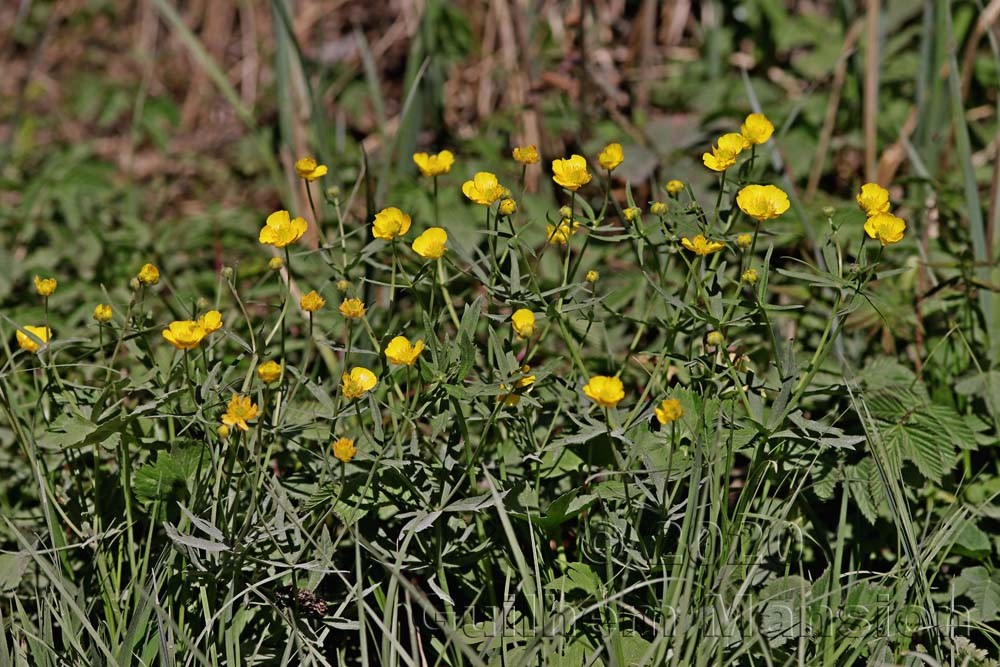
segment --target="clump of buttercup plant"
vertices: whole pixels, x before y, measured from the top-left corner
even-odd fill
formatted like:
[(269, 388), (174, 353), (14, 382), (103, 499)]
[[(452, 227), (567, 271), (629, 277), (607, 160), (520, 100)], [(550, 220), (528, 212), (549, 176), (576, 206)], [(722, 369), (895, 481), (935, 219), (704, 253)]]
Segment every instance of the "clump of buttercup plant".
[[(917, 248), (886, 184), (864, 183), (853, 202), (833, 202), (820, 217), (803, 207), (769, 157), (778, 138), (768, 117), (755, 112), (711, 143), (702, 160), (715, 179), (708, 189), (676, 172), (642, 202), (622, 174), (630, 153), (621, 143), (543, 159), (537, 146), (517, 146), (488, 172), (465, 161), (459, 146), (416, 152), (411, 188), (399, 199), (351, 207), (334, 175), (346, 166), (302, 156), (293, 166), (308, 203), (302, 210), (263, 211), (245, 224), (243, 246), (226, 247), (214, 281), (177, 281), (163, 262), (138, 263), (128, 284), (106, 285), (106, 298), (85, 305), (92, 322), (75, 330), (63, 323), (71, 304), (56, 300), (69, 276), (34, 277), (40, 308), (4, 317), (10, 353), (0, 375), (0, 403), (24, 489), (6, 502), (1, 655), (21, 664), (714, 665), (945, 663), (957, 654), (969, 664), (990, 664), (998, 585), (974, 499), (944, 482), (958, 463), (973, 481), (972, 450), (996, 440), (997, 405), (975, 398), (996, 395), (996, 371), (984, 366), (955, 388), (962, 401), (940, 401), (938, 389), (891, 355), (869, 355), (860, 321), (886, 307), (884, 292), (907, 278)], [(557, 202), (541, 208), (526, 195), (528, 175), (540, 174), (556, 186)], [(809, 247), (788, 250), (788, 230), (803, 224), (816, 231)], [(889, 523), (900, 528), (875, 549), (860, 533)], [(959, 568), (949, 587), (935, 581), (944, 568)], [(958, 620), (974, 630), (976, 643), (953, 630)], [(980, 504), (996, 492), (971, 482)], [(919, 504), (946, 508), (916, 518)]]

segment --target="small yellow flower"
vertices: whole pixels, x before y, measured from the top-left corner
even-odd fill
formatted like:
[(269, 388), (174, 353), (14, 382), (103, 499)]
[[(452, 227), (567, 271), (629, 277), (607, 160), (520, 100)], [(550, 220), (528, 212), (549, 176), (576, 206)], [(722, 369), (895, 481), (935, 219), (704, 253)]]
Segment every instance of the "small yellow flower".
[(249, 426), (247, 422), (253, 420), (258, 416), (259, 412), (258, 406), (252, 402), (249, 396), (242, 396), (235, 393), (227, 406), (227, 410), (222, 417), (223, 426), (235, 427), (245, 432), (249, 430)]
[(596, 270), (591, 270), (587, 272), (585, 277), (587, 282), (592, 283), (596, 283), (599, 278), (599, 274)]
[(711, 241), (701, 234), (697, 234), (693, 240), (686, 237), (682, 238), (681, 242), (684, 248), (700, 256), (704, 256), (715, 252), (725, 247), (724, 243), (716, 241)]
[(418, 340), (412, 345), (408, 339), (402, 336), (397, 336), (392, 339), (385, 348), (385, 356), (389, 363), (396, 365), (401, 365), (410, 366), (414, 365), (417, 359), (424, 348), (424, 344), (422, 340)]
[(103, 324), (109, 322), (112, 318), (112, 306), (105, 304), (98, 304), (95, 308), (93, 314), (93, 318), (98, 322)]
[(906, 224), (904, 220), (890, 213), (877, 213), (867, 219), (864, 228), (869, 237), (879, 240), (882, 246), (893, 244), (902, 240), (906, 228)]
[(336, 458), (345, 464), (350, 462), (355, 456), (357, 452), (354, 439), (342, 437), (333, 442), (333, 453)]
[(598, 157), (598, 161), (602, 168), (608, 171), (612, 171), (623, 162), (624, 157), (622, 147), (620, 143), (610, 143), (601, 152)]
[(535, 144), (522, 147), (515, 147), (513, 150), (513, 158), (519, 163), (523, 165), (534, 164), (539, 161), (539, 155)]
[[(16, 338), (20, 348), (29, 352), (36, 352), (40, 349), (41, 345), (19, 329), (16, 332)], [(33, 335), (44, 343), (48, 343), (52, 335), (51, 329), (43, 326), (34, 326), (26, 325), (21, 328)]]
[(564, 219), (559, 223), (558, 227), (550, 224), (546, 225), (547, 242), (551, 244), (567, 245), (570, 238), (574, 233), (579, 224), (574, 222), (571, 226), (568, 220)]
[(495, 174), (488, 172), (479, 172), (474, 175), (473, 179), (465, 182), (462, 187), (463, 194), (470, 200), (477, 204), (489, 206), (505, 195), (505, 188), (500, 184)]
[[(507, 406), (512, 407), (518, 405), (521, 399), (521, 395), (535, 382), (537, 376), (529, 375), (519, 379), (514, 382), (514, 390), (507, 393), (498, 395), (498, 400)], [(503, 391), (507, 391), (510, 389), (507, 384), (501, 383), (500, 388)]]
[(339, 307), (339, 310), (344, 317), (348, 319), (359, 319), (364, 317), (366, 311), (365, 306), (361, 300), (356, 298), (348, 298), (343, 300)]
[(862, 188), (856, 199), (860, 207), (866, 214), (869, 217), (882, 213), (888, 213), (890, 208), (889, 193), (887, 190), (876, 183), (865, 183)]
[(789, 209), (790, 204), (787, 194), (779, 188), (773, 185), (747, 185), (740, 190), (737, 196), (737, 204), (742, 211), (759, 222), (766, 221), (777, 217)]
[(258, 377), (265, 383), (270, 384), (276, 381), (281, 377), (282, 371), (282, 365), (274, 360), (270, 360), (258, 366), (257, 371)]
[(207, 334), (206, 330), (199, 322), (190, 320), (178, 320), (170, 323), (167, 328), (162, 331), (163, 338), (176, 348), (182, 350), (191, 350), (197, 348)]
[(415, 153), (412, 158), (424, 177), (435, 177), (442, 174), (448, 173), (454, 163), (454, 156), (452, 152), (448, 150), (443, 150), (436, 154), (429, 154), (425, 152)]
[(328, 170), (327, 166), (318, 164), (314, 158), (310, 157), (304, 157), (295, 162), (294, 166), (295, 170), (299, 176), (307, 181), (314, 181), (327, 174)]
[(517, 211), (517, 205), (514, 199), (507, 198), (502, 200), (498, 208), (500, 214), (506, 216), (511, 216)]
[(301, 297), (300, 302), (301, 309), (307, 312), (316, 312), (325, 306), (326, 300), (314, 290), (312, 290)]
[(535, 318), (534, 313), (528, 309), (523, 308), (515, 311), (511, 316), (512, 326), (515, 333), (519, 338), (524, 339), (530, 338), (534, 334)]
[(747, 249), (752, 245), (753, 241), (753, 236), (748, 233), (740, 233), (737, 238), (737, 245), (742, 249)]
[(437, 227), (431, 227), (426, 230), (413, 241), (412, 245), (412, 249), (420, 256), (425, 259), (438, 259), (444, 255), (447, 249), (446, 245), (448, 238), (447, 232), (443, 228)]
[(217, 433), (221, 439), (227, 439), (230, 434), (230, 427), (225, 424), (220, 424), (217, 428)]
[(140, 283), (149, 286), (158, 284), (160, 277), (160, 273), (157, 267), (150, 263), (146, 263), (141, 268), (137, 276)]
[(362, 397), (377, 384), (377, 376), (369, 369), (362, 367), (353, 367), (350, 372), (342, 374), (342, 383), (341, 387), (344, 397), (348, 399), (357, 399)]
[(342, 279), (335, 284), (336, 289), (341, 293), (345, 293), (349, 291), (350, 287), (350, 283), (346, 280)]
[(626, 221), (631, 222), (635, 222), (640, 216), (642, 212), (640, 208), (636, 207), (629, 207), (623, 210), (623, 215)]
[(666, 183), (665, 188), (667, 192), (670, 196), (676, 197), (685, 187), (683, 182), (677, 179), (671, 179)]
[(560, 217), (565, 221), (563, 222), (567, 222), (572, 218), (573, 214), (571, 207), (565, 205), (560, 207), (559, 211)]
[(706, 341), (708, 345), (716, 347), (721, 346), (724, 342), (724, 338), (721, 332), (717, 331), (710, 331), (706, 337)]
[(270, 259), (268, 263), (269, 269), (273, 271), (277, 271), (281, 269), (284, 265), (283, 258), (275, 256)]
[(650, 212), (654, 215), (658, 216), (662, 216), (666, 214), (668, 209), (667, 204), (663, 202), (656, 201), (651, 204), (650, 208)]
[(287, 210), (279, 210), (269, 215), (264, 226), (259, 233), (259, 243), (270, 245), (280, 248), (288, 246), (301, 238), (307, 230), (308, 224), (305, 219), (298, 217), (292, 218)]
[(599, 405), (606, 408), (614, 408), (624, 397), (624, 386), (620, 379), (616, 377), (600, 376), (594, 376), (589, 379), (588, 383), (584, 386), (583, 391), (585, 395)]
[(57, 280), (54, 278), (42, 278), (36, 274), (34, 277), (34, 284), (38, 294), (44, 297), (48, 297), (52, 295), (56, 289), (57, 285)]
[(574, 154), (566, 159), (557, 159), (552, 161), (553, 180), (559, 185), (571, 191), (576, 191), (582, 186), (590, 182), (592, 177), (588, 170), (586, 159), (582, 155)]
[(655, 415), (660, 424), (667, 425), (682, 417), (684, 413), (683, 407), (677, 398), (663, 400), (659, 406), (654, 409)]
[(215, 310), (210, 310), (197, 320), (198, 325), (204, 329), (206, 334), (210, 334), (222, 328), (222, 316), (220, 312)]
[(737, 133), (728, 133), (721, 136), (718, 140), (716, 145), (712, 149), (712, 153), (703, 153), (703, 162), (708, 168), (718, 172), (724, 171), (735, 164), (737, 157), (744, 147), (744, 143), (742, 135)]
[(751, 268), (743, 272), (741, 277), (741, 281), (745, 284), (752, 286), (756, 284), (759, 280), (759, 276), (756, 270)]
[(411, 218), (397, 207), (387, 207), (376, 214), (373, 223), (373, 236), (376, 238), (391, 241), (398, 237), (405, 235), (409, 231), (411, 224)]
[(774, 127), (764, 114), (754, 113), (747, 116), (741, 128), (741, 134), (747, 145), (753, 145), (762, 144), (768, 141), (771, 137), (774, 131)]

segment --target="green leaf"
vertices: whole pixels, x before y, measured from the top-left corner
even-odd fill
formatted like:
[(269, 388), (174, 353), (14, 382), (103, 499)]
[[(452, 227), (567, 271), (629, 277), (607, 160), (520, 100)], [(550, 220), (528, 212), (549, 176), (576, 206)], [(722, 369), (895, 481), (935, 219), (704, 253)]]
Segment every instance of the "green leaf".
[(989, 573), (985, 567), (977, 566), (964, 569), (959, 577), (954, 580), (954, 590), (956, 595), (963, 595), (973, 601), (975, 605), (975, 609), (981, 616), (980, 621), (989, 622), (1000, 619), (1000, 570)]
[(136, 470), (133, 479), (133, 490), (140, 502), (147, 503), (159, 500), (176, 500), (186, 497), (197, 474), (204, 466), (210, 464), (211, 458), (205, 444), (192, 443), (187, 445), (175, 446), (169, 451), (159, 451), (155, 463), (145, 465)]

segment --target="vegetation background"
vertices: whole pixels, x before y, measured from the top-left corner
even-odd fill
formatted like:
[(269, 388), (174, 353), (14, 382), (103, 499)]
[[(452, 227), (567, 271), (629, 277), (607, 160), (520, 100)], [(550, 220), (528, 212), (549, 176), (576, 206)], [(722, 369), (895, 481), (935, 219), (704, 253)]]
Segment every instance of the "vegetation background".
[[(891, 2), (538, 0), (356, 2), (352, 0), (18, 0), (0, 4), (0, 325), (6, 353), (0, 377), (0, 665), (129, 664), (988, 665), (998, 656), (1000, 472), (1000, 322), (999, 1), (895, 0)], [(759, 288), (741, 293), (733, 261), (700, 272), (660, 262), (695, 225), (693, 207), (670, 203), (669, 226), (647, 238), (622, 222), (622, 209), (668, 198), (662, 184), (679, 177), (704, 210), (733, 226), (735, 206), (699, 156), (752, 111), (764, 111), (778, 129), (755, 174), (789, 192), (793, 210), (765, 231)], [(454, 324), (444, 308), (425, 313), (419, 288), (390, 303), (387, 252), (366, 236), (374, 211), (401, 206), (422, 229), (437, 215), (454, 240)], [(215, 435), (230, 393), (249, 390), (257, 361), (278, 352), (248, 344), (279, 322), (284, 342), (287, 290), (319, 289), (331, 303), (315, 320), (288, 315), (290, 401), (243, 457)], [(591, 158), (611, 140), (625, 145), (605, 219), (590, 214), (596, 243), (576, 247), (577, 281), (559, 280), (562, 262), (539, 230), (569, 198), (550, 180), (549, 161), (576, 152)], [(483, 287), (482, 212), (461, 198), (459, 184), (478, 170), (494, 171), (516, 192), (522, 229), (501, 242), (529, 259), (494, 292)], [(398, 333), (430, 342), (418, 374), (385, 374), (364, 415), (337, 402), (337, 362), (353, 344), (376, 365), (381, 341)], [(305, 154), (331, 168), (315, 195), (327, 225), (312, 225), (292, 257), (294, 283), (276, 280), (256, 234), (269, 212), (311, 210), (306, 186), (292, 167)], [(564, 299), (574, 314), (537, 341), (536, 385), (513, 411), (496, 408), (501, 381), (512, 383), (526, 354), (509, 333), (509, 308), (524, 305), (560, 324)], [(906, 240), (875, 257), (857, 250), (863, 218), (852, 198), (868, 181), (885, 184), (908, 226)], [(226, 337), (190, 366), (160, 339), (160, 328), (211, 306), (226, 313)], [(626, 409), (613, 419), (581, 398), (582, 367), (627, 379)], [(435, 201), (410, 158), (414, 151), (453, 149), (457, 163)], [(15, 328), (52, 318), (58, 365), (16, 349)], [(344, 277), (368, 306), (371, 332), (346, 326), (335, 307)], [(358, 459), (338, 468), (329, 449), (339, 420), (357, 420)], [(145, 261), (159, 266), (163, 283), (132, 311), (129, 282)], [(684, 404), (686, 420), (658, 432), (649, 425), (654, 401), (669, 394)], [(511, 148), (537, 144), (543, 163), (525, 171), (522, 196)], [(59, 289), (46, 304), (31, 290), (33, 275), (58, 277)], [(90, 317), (97, 302), (115, 306), (112, 329), (99, 328)], [(704, 335), (725, 328), (726, 350), (707, 350)], [(351, 264), (325, 259), (348, 238)], [(431, 279), (410, 256), (400, 274)], [(253, 384), (253, 396), (266, 408), (277, 395)], [(322, 357), (314, 382), (306, 371), (313, 349)], [(120, 358), (111, 356), (115, 332), (127, 333)], [(582, 281), (583, 268), (601, 273), (592, 289)], [(603, 184), (590, 191), (590, 207), (600, 208)], [(332, 201), (348, 227), (337, 236)], [(521, 288), (533, 274), (547, 290)]]

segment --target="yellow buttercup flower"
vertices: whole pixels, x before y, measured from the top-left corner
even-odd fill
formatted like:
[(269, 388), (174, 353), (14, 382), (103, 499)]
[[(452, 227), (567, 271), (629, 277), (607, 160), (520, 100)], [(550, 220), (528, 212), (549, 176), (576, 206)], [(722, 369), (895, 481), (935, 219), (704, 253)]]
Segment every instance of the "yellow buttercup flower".
[[(519, 379), (514, 382), (514, 390), (507, 393), (498, 395), (498, 400), (507, 406), (514, 406), (518, 405), (521, 399), (521, 394), (529, 388), (536, 381), (536, 376), (532, 375), (528, 375)], [(508, 391), (510, 388), (505, 384), (501, 383), (500, 388), (503, 391)]]
[(222, 421), (224, 425), (238, 428), (244, 432), (249, 430), (249, 426), (247, 422), (253, 420), (258, 416), (259, 412), (258, 406), (251, 401), (250, 397), (234, 394), (227, 406), (227, 410), (222, 417)]
[(515, 333), (518, 337), (524, 339), (529, 338), (534, 334), (535, 318), (534, 313), (528, 309), (523, 308), (515, 311), (511, 316), (512, 326)]
[(515, 147), (513, 150), (513, 157), (515, 160), (523, 165), (533, 164), (539, 162), (539, 155), (535, 144), (522, 147)]
[(424, 347), (423, 340), (418, 340), (412, 345), (408, 339), (402, 336), (395, 336), (388, 344), (385, 349), (385, 356), (389, 363), (396, 365), (412, 366), (417, 360)]
[(625, 220), (629, 222), (633, 222), (637, 220), (641, 215), (641, 209), (635, 206), (624, 209), (623, 214)]
[(577, 222), (570, 224), (567, 219), (563, 219), (558, 226), (547, 224), (546, 229), (547, 241), (551, 244), (567, 245), (571, 237), (579, 226)]
[(350, 288), (350, 283), (346, 280), (341, 279), (334, 285), (338, 291), (342, 293), (346, 293)]
[[(20, 348), (29, 352), (36, 352), (40, 349), (41, 345), (19, 329), (16, 332), (16, 339)], [(48, 343), (52, 335), (51, 329), (43, 326), (33, 326), (27, 325), (20, 328), (33, 335), (44, 343)]]
[(160, 277), (159, 269), (154, 265), (150, 263), (146, 263), (141, 268), (137, 276), (140, 283), (149, 286), (158, 284)]
[(227, 439), (230, 434), (230, 427), (225, 424), (220, 424), (217, 428), (217, 433), (221, 439)]
[(697, 234), (693, 240), (686, 237), (682, 238), (681, 242), (684, 248), (700, 256), (711, 254), (725, 247), (724, 243), (707, 239), (703, 234)]
[(327, 174), (328, 170), (327, 166), (318, 164), (314, 158), (310, 157), (304, 157), (295, 162), (294, 169), (300, 177), (308, 181), (314, 181)]
[(406, 234), (409, 230), (411, 225), (411, 217), (396, 207), (387, 207), (376, 214), (373, 223), (373, 236), (376, 238), (391, 241)]
[(774, 131), (774, 127), (764, 114), (754, 113), (747, 116), (741, 128), (741, 134), (747, 145), (757, 145), (765, 143), (770, 139)]
[(198, 324), (205, 330), (206, 334), (210, 334), (222, 328), (222, 316), (220, 312), (215, 310), (210, 310), (197, 320)]
[(186, 320), (178, 320), (170, 323), (167, 328), (162, 331), (163, 338), (176, 348), (182, 350), (191, 350), (197, 348), (208, 332), (205, 329), (198, 321)]
[(586, 281), (590, 283), (596, 283), (599, 278), (599, 274), (596, 270), (591, 270), (587, 272), (585, 277)]
[(735, 164), (736, 158), (744, 148), (744, 141), (742, 135), (737, 133), (728, 133), (723, 135), (717, 140), (717, 144), (712, 149), (712, 153), (703, 153), (703, 162), (708, 168), (718, 172), (724, 171)]
[(448, 240), (447, 232), (443, 228), (437, 227), (431, 227), (426, 230), (415, 239), (412, 244), (412, 249), (421, 257), (425, 259), (438, 259), (444, 255), (447, 249), (446, 244)]
[(610, 143), (600, 153), (598, 157), (598, 161), (602, 168), (609, 171), (613, 170), (623, 162), (624, 158), (622, 147), (620, 143)]
[(269, 215), (264, 226), (259, 233), (259, 242), (281, 248), (293, 243), (301, 238), (307, 230), (308, 224), (305, 219), (298, 217), (292, 218), (287, 210), (279, 210)]
[(745, 284), (752, 286), (758, 282), (759, 278), (758, 274), (756, 270), (751, 268), (743, 272), (741, 277), (741, 281)]
[(354, 298), (348, 298), (343, 300), (339, 307), (339, 310), (344, 317), (348, 319), (359, 319), (364, 317), (366, 311), (364, 303), (360, 299)]
[(505, 189), (499, 182), (497, 178), (493, 173), (487, 172), (479, 172), (474, 175), (473, 179), (465, 182), (462, 187), (462, 191), (465, 196), (476, 204), (489, 206), (505, 195)]
[(341, 387), (344, 397), (348, 399), (357, 399), (362, 397), (377, 384), (377, 376), (369, 369), (362, 367), (353, 367), (349, 373), (342, 374), (342, 383)]
[(671, 179), (666, 183), (665, 188), (669, 195), (676, 197), (684, 188), (684, 183), (677, 179)]
[(614, 408), (624, 397), (624, 386), (620, 379), (616, 377), (602, 376), (594, 376), (589, 379), (588, 383), (584, 386), (583, 391), (585, 395), (599, 405), (606, 408)]
[(413, 160), (424, 177), (435, 177), (449, 172), (454, 162), (454, 156), (450, 150), (443, 150), (436, 154), (429, 154), (425, 152), (421, 152), (413, 154)]
[(501, 215), (510, 216), (514, 214), (518, 208), (515, 200), (510, 198), (501, 199), (498, 210)]
[(38, 294), (44, 297), (48, 297), (56, 291), (57, 281), (55, 278), (42, 278), (36, 274), (34, 277), (34, 284)]
[(668, 210), (667, 204), (663, 202), (655, 201), (650, 206), (650, 212), (654, 215), (658, 216), (662, 216), (666, 214)]
[(300, 306), (304, 311), (312, 313), (317, 311), (324, 307), (327, 301), (314, 290), (312, 290), (300, 298)]
[(749, 216), (760, 222), (775, 218), (787, 211), (790, 205), (787, 194), (779, 188), (773, 185), (747, 185), (740, 190), (737, 196), (737, 203), (740, 209)]
[(877, 213), (867, 219), (864, 228), (869, 237), (879, 240), (882, 246), (893, 244), (902, 240), (906, 228), (906, 224), (904, 220), (890, 213)]
[(706, 341), (708, 345), (717, 347), (722, 345), (724, 342), (724, 337), (722, 333), (718, 331), (710, 331), (706, 337)]
[(274, 360), (270, 360), (258, 366), (257, 371), (258, 377), (265, 383), (270, 384), (276, 381), (281, 377), (282, 371), (282, 365)]
[(869, 217), (882, 213), (888, 213), (890, 208), (889, 192), (887, 190), (876, 183), (865, 183), (862, 188), (856, 199), (860, 207), (866, 214)]
[(571, 191), (576, 191), (582, 186), (590, 182), (592, 177), (588, 170), (586, 159), (582, 156), (574, 153), (570, 158), (553, 160), (552, 164), (553, 180), (559, 185)]
[(98, 304), (95, 308), (93, 314), (93, 318), (98, 322), (103, 324), (109, 322), (112, 318), (112, 306), (105, 304)]
[(684, 411), (679, 399), (664, 399), (659, 406), (654, 409), (655, 415), (660, 424), (665, 425), (672, 423), (684, 415)]
[(752, 245), (753, 241), (753, 236), (748, 233), (740, 233), (737, 238), (737, 245), (742, 249), (747, 249)]
[(283, 258), (276, 256), (270, 259), (268, 263), (269, 269), (273, 271), (277, 271), (281, 269), (284, 265)]
[(336, 458), (345, 464), (350, 462), (355, 456), (357, 452), (354, 439), (342, 437), (333, 442), (333, 453)]

